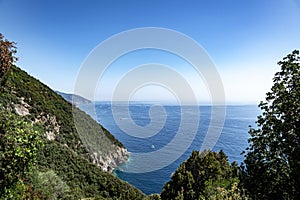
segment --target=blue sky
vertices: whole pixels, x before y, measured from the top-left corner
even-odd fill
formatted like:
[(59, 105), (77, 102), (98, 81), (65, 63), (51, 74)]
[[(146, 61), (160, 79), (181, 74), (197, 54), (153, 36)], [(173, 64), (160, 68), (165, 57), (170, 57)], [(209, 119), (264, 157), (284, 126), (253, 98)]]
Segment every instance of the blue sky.
[[(6, 38), (17, 42), (19, 60), (17, 65), (55, 90), (66, 92), (73, 92), (76, 78), (81, 64), (93, 49), (104, 40), (120, 32), (135, 28), (146, 27), (161, 27), (176, 30), (194, 39), (205, 49), (215, 64), (221, 76), (225, 90), (226, 98), (229, 103), (256, 103), (264, 99), (266, 93), (271, 87), (273, 74), (279, 69), (276, 63), (293, 50), (300, 49), (300, 0), (229, 0), (225, 1), (217, 0), (172, 0), (130, 1), (100, 0), (96, 1), (88, 0), (64, 0), (41, 1), (37, 0), (0, 0), (0, 32), (4, 34)], [(117, 77), (121, 77), (119, 68), (126, 64), (120, 62), (118, 66), (112, 67), (102, 81), (96, 98), (105, 100), (109, 99), (114, 85), (113, 80), (118, 81)], [(164, 99), (173, 98), (171, 94), (160, 88), (153, 86), (137, 92), (134, 96), (143, 100), (157, 100), (153, 96)], [(199, 101), (208, 101), (209, 94), (203, 95), (205, 88), (196, 77), (187, 73), (185, 76), (194, 89)], [(180, 71), (180, 66), (174, 65), (175, 69), (184, 74), (185, 70)], [(133, 63), (137, 57), (129, 56)]]

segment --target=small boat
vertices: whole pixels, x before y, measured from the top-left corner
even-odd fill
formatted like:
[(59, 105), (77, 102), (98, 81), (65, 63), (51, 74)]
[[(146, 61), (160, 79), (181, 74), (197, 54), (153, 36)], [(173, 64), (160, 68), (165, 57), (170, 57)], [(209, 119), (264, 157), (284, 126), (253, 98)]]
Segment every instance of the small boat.
[(150, 146), (152, 147), (150, 148), (155, 149), (155, 146), (153, 145)]

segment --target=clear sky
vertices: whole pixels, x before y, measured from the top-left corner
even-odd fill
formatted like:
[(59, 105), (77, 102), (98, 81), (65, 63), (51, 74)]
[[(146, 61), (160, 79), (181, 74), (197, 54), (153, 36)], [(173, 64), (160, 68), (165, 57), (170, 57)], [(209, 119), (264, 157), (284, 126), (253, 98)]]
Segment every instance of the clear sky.
[[(144, 27), (161, 27), (176, 30), (194, 39), (206, 50), (218, 69), (224, 85), (227, 102), (232, 103), (256, 103), (264, 99), (266, 92), (271, 88), (273, 74), (279, 70), (277, 62), (294, 49), (300, 49), (300, 0), (294, 0), (156, 0), (146, 1), (140, 0), (93, 0), (0, 0), (0, 32), (8, 39), (17, 42), (19, 60), (17, 65), (55, 90), (70, 93), (74, 91), (74, 84), (81, 64), (89, 54), (98, 44), (115, 34), (130, 29)], [(100, 94), (95, 97), (103, 100), (109, 99), (114, 85), (113, 80), (117, 81), (121, 70), (116, 69), (126, 64), (125, 60), (109, 70), (102, 82)], [(172, 98), (170, 94), (157, 86), (149, 86), (142, 89), (135, 94), (136, 99), (149, 100), (165, 99)], [(193, 75), (189, 74), (184, 70), (180, 70), (181, 66), (174, 64), (174, 68), (185, 75), (194, 90), (199, 101), (207, 102), (208, 95), (203, 94), (205, 89)], [(127, 60), (133, 63), (136, 56), (129, 56)], [(150, 50), (149, 55), (155, 57)], [(171, 58), (169, 65), (174, 63)]]

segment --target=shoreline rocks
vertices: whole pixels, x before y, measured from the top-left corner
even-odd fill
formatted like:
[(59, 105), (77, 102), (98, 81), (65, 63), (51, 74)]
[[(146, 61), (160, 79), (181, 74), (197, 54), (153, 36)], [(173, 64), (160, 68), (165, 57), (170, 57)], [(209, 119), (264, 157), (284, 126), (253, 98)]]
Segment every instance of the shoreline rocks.
[[(127, 161), (128, 161), (130, 154), (131, 153), (127, 151), (127, 149), (119, 147), (120, 146), (115, 146), (116, 150), (117, 151), (111, 152), (107, 155), (103, 156), (96, 152), (93, 152), (91, 155), (93, 163), (102, 169), (102, 171), (112, 172), (113, 170), (121, 164), (126, 162)], [(103, 158), (104, 156), (105, 158), (105, 159)]]

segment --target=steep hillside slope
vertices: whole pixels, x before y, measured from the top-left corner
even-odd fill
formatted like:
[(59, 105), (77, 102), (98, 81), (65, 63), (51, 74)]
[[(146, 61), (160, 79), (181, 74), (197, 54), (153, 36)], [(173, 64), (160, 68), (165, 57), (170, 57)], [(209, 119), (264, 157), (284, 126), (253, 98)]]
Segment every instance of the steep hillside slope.
[(58, 91), (54, 91), (61, 96), (66, 100), (71, 103), (75, 105), (87, 103), (91, 103), (91, 101), (85, 98), (75, 94), (69, 94)]
[[(13, 66), (5, 76), (5, 81), (2, 82), (0, 88), (0, 109), (6, 109), (21, 116), (34, 124), (36, 128), (44, 137), (44, 146), (40, 148), (38, 156), (39, 169), (42, 171), (52, 170), (67, 183), (71, 190), (78, 197), (87, 197), (98, 196), (128, 199), (141, 199), (144, 195), (138, 190), (110, 174), (99, 169), (108, 170), (113, 169), (118, 164), (123, 162), (128, 158), (128, 154), (124, 146), (107, 131), (90, 117), (66, 101), (59, 95), (54, 92), (48, 87), (32, 77), (17, 67)], [(79, 135), (75, 126), (73, 118), (72, 109), (76, 115), (79, 115), (81, 120), (76, 123), (85, 135)], [(82, 144), (89, 144), (88, 146)]]

